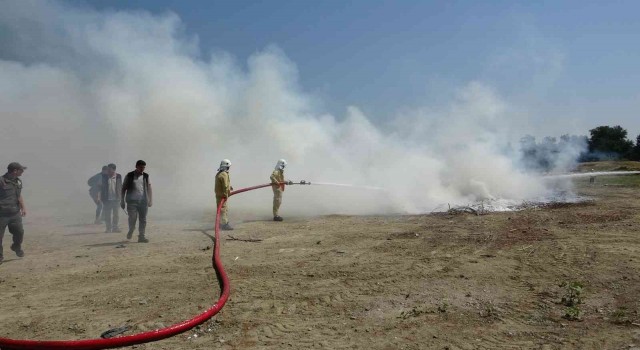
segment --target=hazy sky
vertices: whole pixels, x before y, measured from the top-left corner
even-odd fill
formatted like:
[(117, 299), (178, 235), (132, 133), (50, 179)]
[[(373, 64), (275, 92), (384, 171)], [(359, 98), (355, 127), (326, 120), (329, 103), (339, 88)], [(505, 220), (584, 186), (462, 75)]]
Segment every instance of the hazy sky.
[[(0, 149), (7, 150), (3, 163), (18, 160), (28, 165), (31, 193), (47, 193), (28, 200), (45, 208), (85, 205), (76, 198), (86, 197), (86, 179), (107, 163), (114, 162), (124, 174), (140, 158), (154, 175), (159, 212), (198, 211), (212, 206), (211, 185), (220, 158), (232, 158), (234, 185), (253, 185), (267, 180), (276, 159), (288, 159), (290, 178), (381, 187), (387, 192), (362, 193), (323, 188), (288, 194), (287, 204), (305, 214), (336, 213), (430, 212), (439, 205), (471, 203), (480, 200), (507, 200), (515, 203), (549, 197), (557, 188), (523, 166), (516, 142), (524, 135), (586, 134), (590, 128), (604, 124), (625, 126), (634, 138), (640, 131), (637, 118), (638, 88), (633, 82), (639, 49), (631, 36), (637, 26), (632, 6), (531, 8), (526, 5), (457, 5), (453, 3), (285, 1), (259, 2), (186, 2), (0, 0), (0, 117), (5, 124), (0, 130)], [(569, 147), (554, 171), (569, 170), (582, 147)], [(238, 206), (263, 210), (270, 194), (265, 190), (262, 200), (237, 201)], [(184, 174), (209, 174), (185, 182)], [(324, 200), (329, 195), (341, 205)]]
[(640, 23), (637, 19), (640, 3), (636, 1), (483, 1), (264, 1), (84, 0), (71, 3), (104, 10), (140, 10), (154, 13), (175, 12), (182, 20), (186, 37), (197, 36), (203, 57), (222, 50), (243, 62), (253, 53), (274, 43), (298, 66), (302, 88), (317, 99), (319, 107), (331, 113), (342, 115), (348, 105), (356, 105), (376, 121), (385, 120), (401, 111), (426, 105), (433, 106), (449, 98), (460, 87), (471, 81), (479, 81), (493, 87), (523, 113), (529, 116), (530, 124), (522, 128), (536, 134), (585, 133), (593, 126), (619, 124), (628, 129), (633, 139), (640, 131)]

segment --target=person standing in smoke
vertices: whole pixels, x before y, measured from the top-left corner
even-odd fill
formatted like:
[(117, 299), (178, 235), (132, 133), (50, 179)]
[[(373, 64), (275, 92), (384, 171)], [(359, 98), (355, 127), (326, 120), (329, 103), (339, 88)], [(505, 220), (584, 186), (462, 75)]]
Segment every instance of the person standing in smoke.
[(103, 205), (103, 216), (106, 226), (106, 233), (112, 232), (117, 233), (121, 232), (119, 225), (119, 213), (118, 204), (120, 200), (120, 194), (122, 187), (122, 178), (120, 174), (116, 173), (116, 165), (112, 163), (107, 165), (107, 173), (102, 175), (101, 188), (99, 195), (98, 201), (101, 201)]
[(3, 250), (2, 243), (6, 227), (13, 236), (13, 243), (10, 248), (19, 257), (23, 257), (24, 253), (21, 247), (23, 241), (24, 231), (22, 224), (22, 217), (26, 216), (26, 211), (23, 198), (21, 192), (23, 187), (20, 178), (26, 168), (16, 162), (11, 162), (7, 168), (7, 173), (0, 177), (0, 265), (3, 260)]
[[(274, 195), (273, 200), (273, 221), (281, 222), (283, 219), (279, 214), (279, 209), (281, 205), (283, 193), (285, 189), (285, 185), (284, 170), (287, 164), (286, 160), (280, 159), (277, 163), (274, 170), (271, 175), (270, 178)], [(290, 180), (287, 184), (291, 184)]]
[(234, 230), (229, 224), (228, 215), (228, 199), (233, 188), (231, 185), (230, 180), (229, 171), (231, 164), (230, 160), (224, 158), (221, 162), (215, 178), (215, 184), (216, 206), (217, 209), (220, 205), (222, 199), (225, 199), (225, 202), (221, 209), (221, 216), (220, 221), (222, 225), (221, 228), (223, 230)]
[(89, 192), (90, 196), (96, 205), (95, 218), (94, 224), (100, 224), (102, 221), (102, 211), (103, 205), (99, 198), (99, 194), (102, 180), (102, 176), (107, 174), (108, 166), (103, 166), (101, 172), (93, 176), (88, 180), (88, 184), (90, 187)]
[(152, 206), (152, 190), (148, 174), (144, 172), (146, 166), (146, 162), (142, 160), (137, 160), (134, 171), (128, 173), (125, 177), (122, 189), (121, 198), (121, 207), (125, 210), (125, 199), (128, 216), (128, 223), (129, 227), (127, 235), (127, 239), (131, 239), (136, 225), (136, 221), (139, 219), (138, 233), (138, 243), (148, 243), (149, 241), (145, 236), (148, 208)]

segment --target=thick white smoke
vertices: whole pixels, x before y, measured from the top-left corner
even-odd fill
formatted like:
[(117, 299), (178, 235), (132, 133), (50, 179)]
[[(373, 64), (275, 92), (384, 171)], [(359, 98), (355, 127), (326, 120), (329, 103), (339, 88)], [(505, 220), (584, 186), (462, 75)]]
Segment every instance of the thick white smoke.
[[(344, 116), (333, 116), (314, 110), (312, 100), (298, 87), (296, 66), (277, 47), (269, 47), (252, 55), (244, 65), (224, 54), (203, 57), (196, 39), (184, 36), (180, 19), (171, 13), (158, 16), (143, 12), (102, 12), (71, 7), (57, 2), (11, 1), (1, 3), (0, 22), (0, 142), (3, 162), (20, 161), (30, 167), (24, 177), (27, 202), (44, 209), (55, 206), (90, 207), (85, 180), (106, 163), (115, 162), (121, 174), (131, 170), (137, 158), (146, 160), (156, 194), (156, 213), (200, 211), (213, 207), (213, 178), (219, 161), (224, 157), (233, 160), (231, 176), (235, 188), (267, 182), (277, 158), (288, 159), (287, 178), (378, 186), (388, 191), (377, 191), (323, 187), (288, 188), (282, 210), (297, 214), (400, 212), (425, 212), (443, 203), (459, 204), (487, 198), (523, 200), (546, 194), (548, 189), (539, 178), (520, 171), (513, 160), (519, 157), (505, 149), (512, 121), (510, 107), (495, 91), (479, 82), (470, 82), (447, 107), (417, 109), (390, 119), (382, 125), (375, 125), (355, 106), (348, 107)], [(259, 208), (262, 216), (270, 213), (269, 190), (232, 200), (235, 208)]]

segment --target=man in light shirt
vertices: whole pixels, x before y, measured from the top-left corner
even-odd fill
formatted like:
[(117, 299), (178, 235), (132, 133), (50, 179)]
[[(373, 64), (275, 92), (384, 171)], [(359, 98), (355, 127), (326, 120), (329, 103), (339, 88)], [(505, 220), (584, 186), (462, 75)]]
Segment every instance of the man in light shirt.
[(116, 173), (116, 165), (112, 163), (107, 165), (107, 173), (102, 175), (101, 190), (98, 195), (98, 201), (103, 203), (103, 217), (106, 227), (106, 233), (112, 232), (117, 233), (121, 232), (119, 226), (119, 219), (118, 204), (121, 198), (120, 194), (122, 187), (122, 178), (120, 174)]
[(145, 235), (148, 208), (152, 206), (152, 192), (151, 185), (149, 181), (149, 175), (144, 172), (146, 166), (146, 162), (142, 160), (138, 160), (135, 167), (136, 169), (125, 176), (124, 182), (122, 187), (121, 200), (120, 206), (125, 209), (125, 200), (128, 216), (128, 221), (129, 227), (127, 235), (127, 239), (131, 239), (137, 223), (139, 218), (138, 233), (138, 243), (147, 243), (149, 242)]

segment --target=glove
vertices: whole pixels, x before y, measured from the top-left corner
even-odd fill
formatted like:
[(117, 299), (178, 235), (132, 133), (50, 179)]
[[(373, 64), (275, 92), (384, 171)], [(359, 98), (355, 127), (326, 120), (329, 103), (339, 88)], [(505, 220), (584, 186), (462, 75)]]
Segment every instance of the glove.
[(121, 201), (120, 206), (124, 211), (125, 208), (125, 202), (123, 201)]

